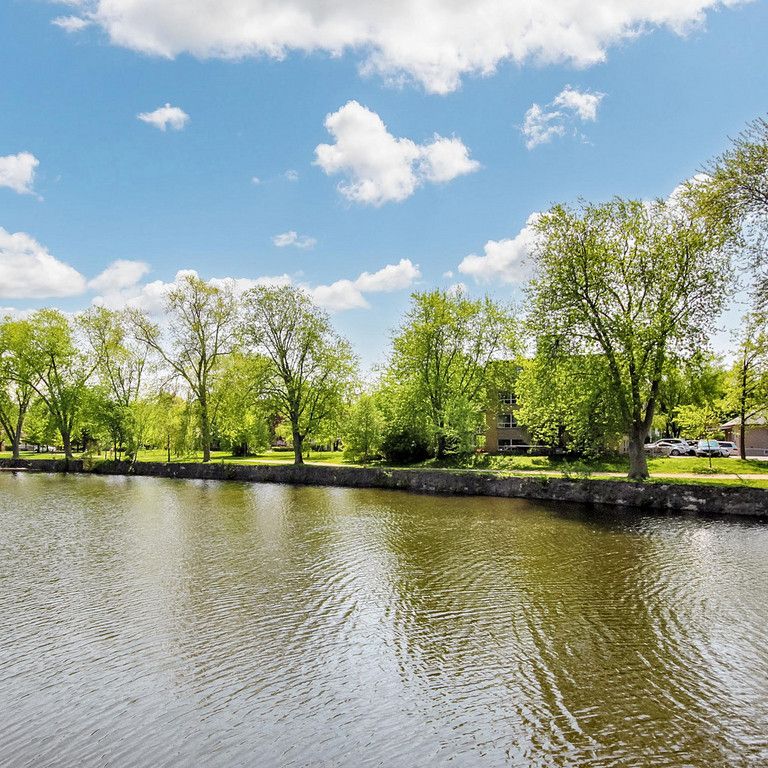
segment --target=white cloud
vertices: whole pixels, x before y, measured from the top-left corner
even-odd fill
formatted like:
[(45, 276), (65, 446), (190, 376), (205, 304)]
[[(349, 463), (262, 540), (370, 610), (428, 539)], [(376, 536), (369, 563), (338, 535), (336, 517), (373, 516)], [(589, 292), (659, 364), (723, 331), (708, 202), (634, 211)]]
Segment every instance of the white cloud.
[(317, 239), (304, 235), (300, 235), (295, 231), (292, 230), (281, 234), (275, 235), (272, 239), (273, 244), (278, 247), (285, 247), (292, 246), (301, 249), (311, 249), (317, 244)]
[(21, 194), (33, 194), (33, 185), (36, 169), (40, 161), (32, 154), (28, 152), (21, 152), (15, 155), (0, 156), (0, 187), (7, 187)]
[(597, 92), (579, 91), (568, 85), (544, 108), (535, 103), (527, 110), (521, 130), (526, 140), (526, 147), (530, 150), (541, 144), (550, 142), (554, 137), (564, 135), (569, 128), (573, 128), (577, 122), (596, 122), (598, 108), (605, 94)]
[(162, 131), (166, 131), (168, 126), (175, 130), (182, 130), (189, 120), (189, 115), (180, 108), (167, 103), (163, 106), (151, 112), (138, 113), (137, 118), (142, 121), (158, 128)]
[(77, 270), (53, 257), (46, 248), (25, 232), (10, 233), (0, 226), (0, 298), (19, 299), (31, 299), (73, 296), (83, 293), (87, 285), (85, 279)]
[(96, 277), (89, 281), (88, 287), (93, 290), (103, 292), (110, 292), (121, 291), (134, 286), (151, 270), (146, 262), (126, 260), (116, 260)]
[(335, 57), (347, 51), (364, 55), (361, 65), (363, 73), (377, 73), (395, 81), (413, 79), (432, 92), (444, 93), (457, 89), (464, 74), (491, 75), (502, 61), (568, 64), (583, 67), (604, 61), (608, 48), (661, 26), (680, 34), (704, 22), (708, 11), (738, 4), (739, 0), (603, 0), (596, 6), (594, 0), (549, 0), (545, 3), (532, 1), (476, 0), (472, 3), (441, 0), (336, 0), (332, 3), (315, 0), (234, 0), (167, 2), (152, 0), (82, 0), (82, 11), (105, 30), (114, 44), (169, 58), (185, 52), (201, 57), (235, 58), (264, 55), (281, 60), (293, 49), (306, 52), (323, 51)]
[(479, 169), (479, 164), (469, 158), (469, 151), (459, 138), (443, 138), (436, 134), (432, 143), (420, 145), (407, 138), (397, 138), (390, 133), (379, 115), (354, 101), (350, 101), (336, 112), (326, 116), (325, 127), (335, 139), (335, 144), (321, 144), (316, 147), (316, 163), (327, 174), (344, 173), (348, 179), (339, 184), (339, 191), (351, 201), (378, 206), (387, 202), (404, 200), (412, 195), (419, 186), (428, 181), (442, 183)]
[(319, 305), (332, 311), (341, 311), (357, 308), (365, 308), (369, 306), (364, 294), (368, 293), (391, 292), (408, 288), (421, 276), (419, 268), (408, 259), (401, 259), (397, 265), (388, 265), (374, 273), (363, 272), (356, 280), (342, 279), (328, 285), (321, 285), (308, 289), (314, 301)]
[(290, 169), (285, 172), (284, 177), (290, 182), (297, 182), (299, 179), (299, 174), (295, 169)]
[(255, 176), (254, 175), (251, 179), (252, 184), (257, 186), (261, 184), (261, 181), (259, 177)]
[(576, 113), (580, 120), (585, 121), (595, 121), (597, 118), (597, 110), (605, 94), (597, 92), (581, 92), (568, 85), (555, 98), (552, 102), (554, 106), (558, 106)]
[(81, 17), (69, 15), (71, 16), (61, 16), (53, 19), (51, 23), (70, 33), (79, 31), (91, 25), (90, 21)]
[[(327, 285), (323, 284), (315, 286), (299, 283), (319, 306), (336, 312), (355, 308), (365, 308), (369, 306), (364, 294), (391, 292), (408, 288), (420, 275), (419, 268), (407, 259), (402, 259), (397, 265), (388, 265), (373, 273), (364, 272), (354, 280), (342, 279)], [(185, 275), (198, 275), (194, 270), (179, 270), (172, 281), (157, 280), (141, 285), (134, 285), (106, 292), (93, 298), (94, 304), (112, 309), (121, 309), (127, 307), (137, 308), (154, 315), (162, 314), (167, 293), (176, 286)], [(231, 289), (237, 297), (253, 287), (266, 285), (277, 286), (297, 284), (289, 274), (251, 278), (212, 278), (207, 282), (214, 286)]]
[(458, 266), (459, 273), (473, 277), (477, 282), (486, 283), (519, 284), (528, 280), (531, 274), (532, 265), (530, 257), (536, 244), (535, 224), (540, 214), (534, 213), (528, 217), (525, 225), (514, 238), (495, 241), (490, 239), (485, 245), (483, 255), (472, 254), (465, 257)]

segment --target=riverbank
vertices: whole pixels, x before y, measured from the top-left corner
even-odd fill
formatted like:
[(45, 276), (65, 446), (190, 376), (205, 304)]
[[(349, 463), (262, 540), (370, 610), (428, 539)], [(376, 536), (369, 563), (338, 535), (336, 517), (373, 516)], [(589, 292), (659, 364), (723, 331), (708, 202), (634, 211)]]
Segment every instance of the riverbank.
[(62, 472), (196, 479), (401, 490), (425, 494), (503, 497), (546, 501), (608, 505), (658, 511), (703, 514), (737, 515), (768, 518), (768, 490), (748, 487), (679, 482), (634, 483), (626, 480), (511, 476), (491, 471), (453, 471), (445, 470), (369, 468), (333, 465), (264, 465), (140, 462), (132, 464), (110, 461), (91, 462), (42, 459), (26, 460), (0, 459), (0, 469), (55, 473)]

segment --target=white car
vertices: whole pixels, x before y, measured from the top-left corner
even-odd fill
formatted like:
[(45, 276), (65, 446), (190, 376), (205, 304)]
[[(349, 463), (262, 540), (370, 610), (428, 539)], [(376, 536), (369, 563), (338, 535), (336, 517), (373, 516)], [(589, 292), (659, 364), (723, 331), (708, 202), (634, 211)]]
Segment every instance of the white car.
[(669, 456), (680, 456), (693, 455), (695, 452), (686, 440), (679, 438), (665, 438), (653, 443), (649, 443), (644, 446), (646, 451)]
[(726, 449), (729, 456), (739, 456), (739, 448), (735, 443), (726, 441), (718, 441), (721, 448)]

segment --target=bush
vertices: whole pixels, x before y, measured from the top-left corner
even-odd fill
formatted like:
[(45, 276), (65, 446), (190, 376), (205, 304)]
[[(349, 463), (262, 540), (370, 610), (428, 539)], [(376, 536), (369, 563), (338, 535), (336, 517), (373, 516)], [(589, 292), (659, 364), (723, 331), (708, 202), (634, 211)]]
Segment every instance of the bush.
[(414, 463), (425, 460), (430, 455), (428, 439), (418, 430), (411, 427), (407, 427), (386, 434), (381, 446), (381, 452), (387, 462), (398, 464), (405, 464)]

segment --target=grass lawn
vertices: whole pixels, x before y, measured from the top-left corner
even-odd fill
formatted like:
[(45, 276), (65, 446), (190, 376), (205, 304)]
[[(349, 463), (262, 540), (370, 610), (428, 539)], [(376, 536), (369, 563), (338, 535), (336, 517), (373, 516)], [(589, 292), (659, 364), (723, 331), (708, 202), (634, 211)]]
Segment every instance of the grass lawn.
[[(535, 472), (558, 477), (592, 477), (596, 479), (614, 479), (597, 473), (627, 473), (629, 461), (624, 457), (591, 461), (570, 461), (546, 457), (479, 455), (467, 460), (446, 459), (442, 461), (430, 460), (404, 468), (452, 471), (473, 470), (498, 472), (507, 475), (522, 475)], [(713, 459), (711, 471), (708, 459), (692, 457), (651, 457), (648, 462), (652, 482), (667, 483), (697, 483), (768, 488), (768, 480), (750, 477), (756, 475), (768, 475), (768, 462), (730, 458)], [(271, 450), (253, 456), (236, 457), (225, 451), (212, 451), (212, 462), (249, 465), (268, 464), (293, 464), (293, 452)], [(313, 452), (304, 457), (310, 463), (355, 465), (345, 460), (342, 452)], [(166, 454), (163, 449), (140, 451), (138, 459), (145, 462), (166, 462)], [(22, 452), (21, 458), (30, 460), (64, 458), (62, 453), (47, 453)], [(172, 462), (192, 463), (201, 461), (202, 455), (197, 452), (182, 456), (171, 456)], [(707, 477), (714, 473), (740, 475), (739, 479)], [(686, 477), (673, 478), (659, 477), (658, 474), (680, 474)], [(2, 452), (0, 458), (11, 458), (10, 452)]]

